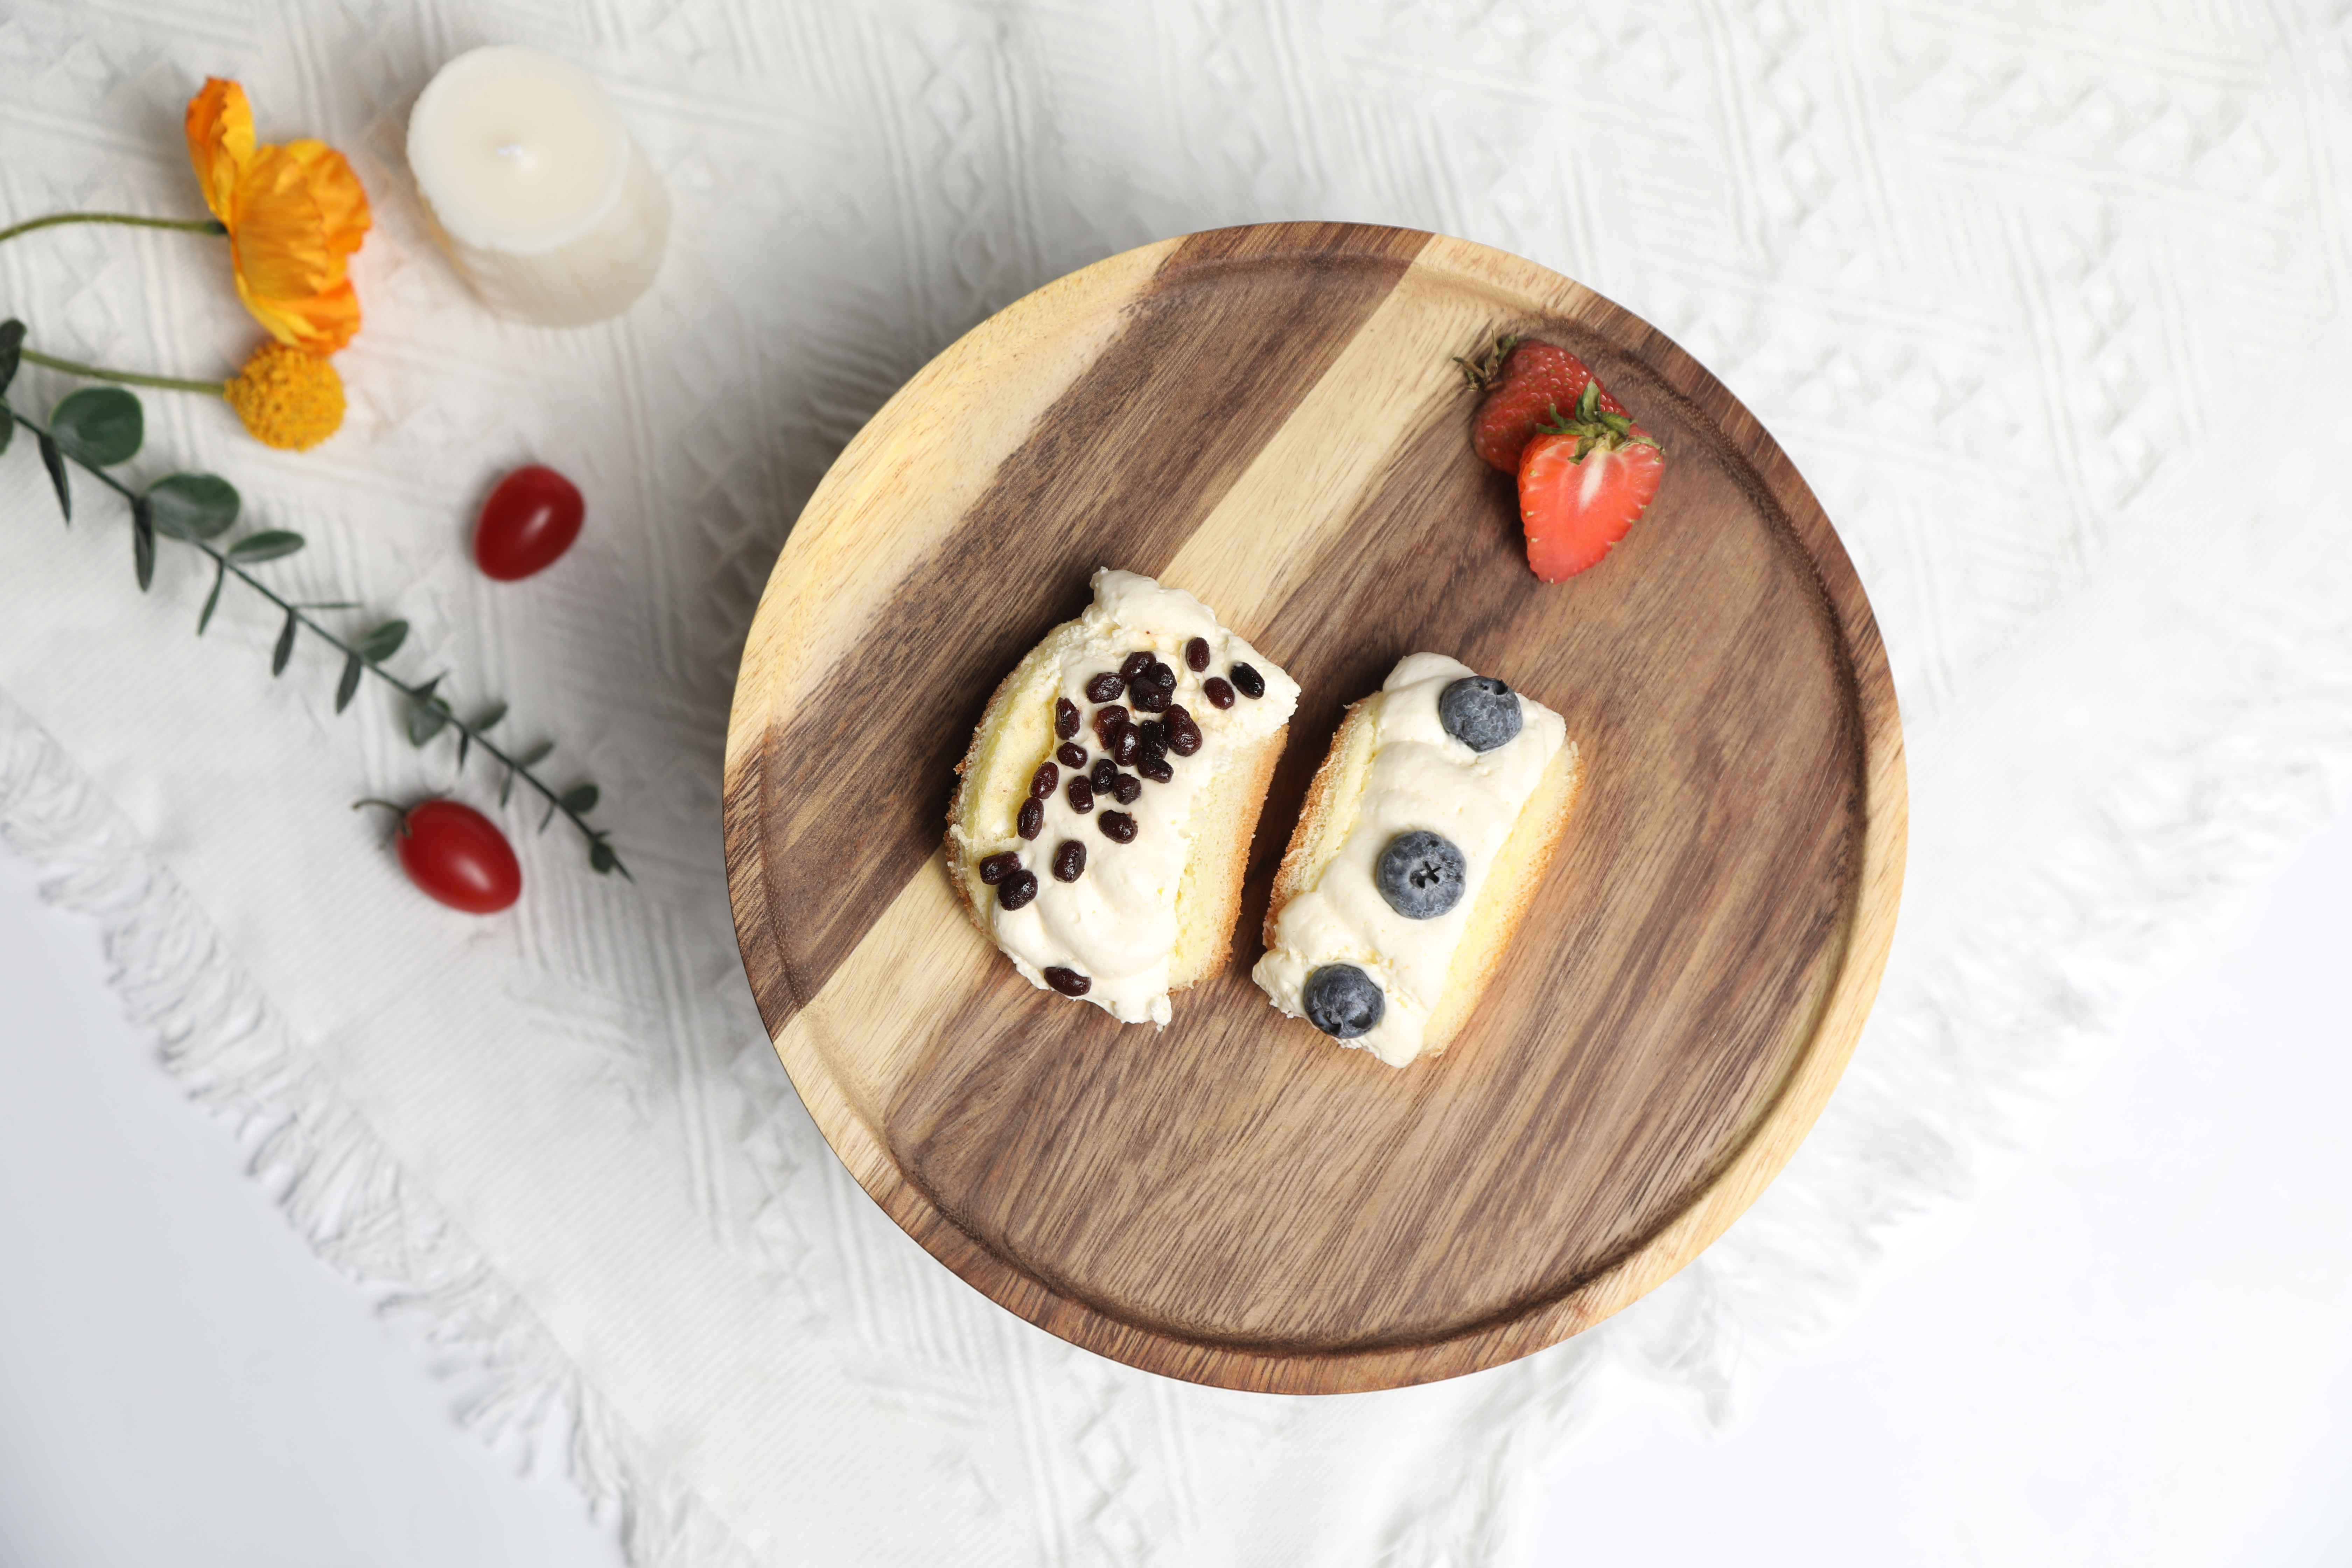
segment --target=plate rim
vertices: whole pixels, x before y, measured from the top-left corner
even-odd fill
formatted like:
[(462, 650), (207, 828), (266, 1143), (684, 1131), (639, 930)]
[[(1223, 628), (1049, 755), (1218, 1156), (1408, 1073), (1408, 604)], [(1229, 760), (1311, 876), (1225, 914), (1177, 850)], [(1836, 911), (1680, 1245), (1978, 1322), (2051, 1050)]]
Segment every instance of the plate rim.
[[(1663, 331), (1592, 290), (1514, 253), (1444, 235), (1365, 224), (1351, 231), (1397, 240), (1421, 237), (1408, 267), (1541, 303), (1635, 358), (1676, 395), (1706, 405), (1707, 420), (1755, 470), (1808, 559), (1845, 656), (1861, 752), (1860, 839), (1829, 978), (1816, 1003), (1812, 1026), (1779, 1086), (1718, 1173), (1644, 1241), (1568, 1292), (1501, 1312), (1438, 1339), (1354, 1350), (1294, 1352), (1191, 1339), (1114, 1317), (1051, 1288), (959, 1226), (901, 1168), (803, 1033), (788, 1027), (803, 999), (768, 904), (760, 831), (766, 733), (778, 700), (760, 664), (764, 637), (790, 626), (790, 581), (804, 523), (838, 505), (902, 419), (969, 364), (1056, 320), (1119, 300), (1193, 236), (1167, 238), (1111, 256), (1044, 285), (973, 327), (913, 375), (845, 445), (803, 506), (770, 575), (747, 637), (728, 728), (722, 811), (730, 893), (740, 954), (772, 1047), (820, 1132), (869, 1196), (928, 1252), (998, 1305), (1071, 1342), (1142, 1369), (1210, 1385), (1274, 1393), (1349, 1392), (1411, 1385), (1499, 1365), (1589, 1329), (1664, 1282), (1722, 1234), (1780, 1172), (1821, 1113), (1857, 1045), (1892, 945), (1907, 841), (1907, 785), (1899, 711), (1884, 645), (1858, 574), (1826, 513), (1785, 452), (1731, 391)], [(1209, 234), (1330, 233), (1331, 225), (1255, 224)]]

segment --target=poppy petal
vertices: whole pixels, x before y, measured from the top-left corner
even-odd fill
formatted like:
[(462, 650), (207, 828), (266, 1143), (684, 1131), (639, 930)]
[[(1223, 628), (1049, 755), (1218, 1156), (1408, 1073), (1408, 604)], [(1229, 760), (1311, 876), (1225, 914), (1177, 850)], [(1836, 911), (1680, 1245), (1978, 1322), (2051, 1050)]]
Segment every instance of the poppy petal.
[(260, 148), (239, 179), (232, 227), (234, 260), (239, 291), (255, 316), (280, 341), (320, 354), (342, 347), (358, 327), (357, 301), (345, 275), (345, 257), (359, 245), (370, 220), (364, 194), (342, 156), (317, 142)]
[(185, 115), (184, 131), (193, 168), (210, 212), (224, 224), (229, 222), (238, 173), (254, 153), (254, 129), (249, 105), (239, 83), (209, 77), (202, 89), (191, 100)]

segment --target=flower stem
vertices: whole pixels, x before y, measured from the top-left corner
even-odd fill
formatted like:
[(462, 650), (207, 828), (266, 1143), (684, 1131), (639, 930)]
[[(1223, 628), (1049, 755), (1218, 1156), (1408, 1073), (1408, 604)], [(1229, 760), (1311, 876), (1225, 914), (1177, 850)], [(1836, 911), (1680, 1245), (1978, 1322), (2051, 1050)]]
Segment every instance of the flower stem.
[[(423, 701), (429, 693), (397, 678), (304, 613), (306, 606), (282, 596), (208, 541), (180, 538), (213, 559), (221, 572), (233, 575), (347, 658), (357, 658), (365, 669), (414, 701)], [(540, 793), (554, 811), (565, 816), (592, 844), (606, 840), (576, 811), (564, 805), (562, 795), (472, 725), (452, 712), (446, 715), (446, 727), (470, 737), (471, 743), (507, 766), (512, 774)], [(129, 501), (137, 502), (138, 494), (109, 472), (74, 454), (66, 453), (71, 461)], [(0, 411), (39, 437), (50, 433), (20, 412), (0, 401)], [(612, 867), (631, 882), (634, 879), (614, 853)]]
[(20, 351), (21, 357), (26, 361), (70, 374), (106, 381), (165, 389), (205, 393), (226, 397), (226, 384), (221, 382), (210, 382), (159, 376), (106, 369), (45, 354), (27, 348)]
[(72, 223), (99, 223), (169, 229), (220, 236), (227, 234), (226, 227), (216, 220), (170, 219), (142, 216), (133, 215), (89, 212), (65, 212), (37, 218), (0, 229), (0, 243), (37, 229)]

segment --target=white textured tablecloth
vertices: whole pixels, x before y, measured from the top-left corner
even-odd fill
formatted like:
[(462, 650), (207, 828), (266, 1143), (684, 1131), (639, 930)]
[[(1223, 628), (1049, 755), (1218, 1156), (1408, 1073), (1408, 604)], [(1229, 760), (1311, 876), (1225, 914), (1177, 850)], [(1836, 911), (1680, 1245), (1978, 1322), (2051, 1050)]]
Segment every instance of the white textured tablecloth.
[[(2281, 5), (2232, 24), (2209, 6), (1791, 8), (1744, 0), (1615, 11), (1568, 6), (782, 5), (612, 0), (596, 7), (10, 4), (0, 5), (0, 220), (75, 206), (198, 213), (178, 135), (182, 104), (207, 72), (245, 82), (267, 141), (317, 133), (350, 153), (374, 201), (344, 433), (310, 455), (268, 453), (204, 401), (153, 393), (141, 475), (210, 468), (240, 484), (254, 521), (310, 535), (277, 579), (415, 623), (402, 668), (512, 705), (511, 733), (558, 740), (555, 773), (595, 780), (635, 887), (591, 877), (573, 839), (512, 814), (529, 889), (514, 914), (475, 921), (417, 899), (352, 799), (447, 787), (451, 750), (410, 751), (376, 691), (338, 720), (320, 648), (268, 679), (273, 620), (233, 587), (203, 642), (191, 636), (206, 578), (168, 541), (152, 595), (133, 589), (126, 517), (92, 484), (62, 530), (26, 440), (0, 460), (0, 835), (54, 868), (56, 895), (105, 914), (123, 989), (205, 1098), (269, 1123), (292, 1214), (329, 1258), (403, 1289), (478, 1362), (481, 1423), (572, 1422), (577, 1471), (648, 1563), (1482, 1563), (1496, 1555), (1513, 1484), (1560, 1430), (1593, 1359), (1614, 1353), (1720, 1395), (1744, 1345), (1817, 1321), (1860, 1274), (1887, 1222), (1956, 1180), (2011, 1090), (2096, 1008), (2095, 964), (2130, 954), (2313, 802), (2319, 760), (2352, 752), (2352, 535), (2339, 468), (2352, 394), (2341, 309), (2352, 281), (2352, 37), (2337, 8)], [(896, 1230), (831, 1158), (771, 1057), (736, 960), (719, 853), (719, 761), (736, 651), (774, 552), (832, 454), (912, 369), (991, 310), (1067, 269), (1147, 239), (1233, 222), (1329, 216), (1435, 228), (1518, 251), (1593, 286), (1673, 333), (1763, 417), (1823, 498), (1873, 595), (1906, 711), (1915, 825), (1903, 921), (1876, 1016), (1817, 1132), (1754, 1212), (1675, 1281), (1599, 1331), (1506, 1368), (1417, 1391), (1319, 1400), (1255, 1397), (1161, 1381), (1068, 1348), (980, 1299)], [(493, 40), (554, 48), (604, 79), (677, 204), (670, 259), (654, 294), (616, 324), (558, 333), (489, 318), (426, 242), (399, 158), (406, 107), (441, 60)], [(0, 247), (0, 302), (50, 353), (186, 374), (225, 373), (253, 342), (215, 240), (72, 228)], [(590, 498), (583, 542), (541, 579), (491, 584), (464, 557), (469, 514), (494, 477), (526, 458), (564, 468)], [(70, 384), (27, 366), (12, 395), (38, 414)]]

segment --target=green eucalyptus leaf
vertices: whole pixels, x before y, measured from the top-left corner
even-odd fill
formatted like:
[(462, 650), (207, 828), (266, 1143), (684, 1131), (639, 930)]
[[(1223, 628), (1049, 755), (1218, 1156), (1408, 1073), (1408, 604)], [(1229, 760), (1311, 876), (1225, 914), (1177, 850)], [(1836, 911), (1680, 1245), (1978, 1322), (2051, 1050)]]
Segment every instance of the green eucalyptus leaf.
[(593, 870), (600, 874), (608, 874), (619, 866), (618, 857), (603, 838), (593, 839), (590, 845), (590, 863)]
[(468, 756), (472, 739), (471, 731), (461, 729), (459, 732), (459, 749), (457, 764), (457, 770), (462, 772)]
[(226, 566), (225, 562), (217, 562), (215, 579), (201, 613), (196, 633), (199, 637), (203, 636), (217, 606), (226, 579)]
[(533, 746), (517, 759), (517, 766), (527, 769), (544, 760), (554, 749), (554, 742), (544, 741)]
[(508, 705), (499, 701), (471, 721), (471, 729), (478, 733), (486, 733), (504, 718), (508, 711)]
[(11, 412), (4, 400), (0, 400), (0, 454), (5, 454), (12, 439), (16, 423)]
[(337, 688), (334, 708), (338, 715), (346, 709), (356, 692), (364, 666), (361, 657), (355, 653), (347, 658)]
[[(26, 331), (23, 321), (13, 318), (0, 322), (0, 394), (5, 394), (19, 366), (21, 348)], [(7, 436), (0, 432), (0, 448), (5, 448)]]
[(94, 468), (112, 467), (135, 456), (143, 441), (143, 412), (138, 399), (124, 388), (114, 386), (84, 387), (68, 395), (57, 405), (50, 416), (50, 431), (64, 452)]
[(226, 552), (229, 558), (241, 563), (255, 563), (278, 559), (296, 552), (305, 547), (306, 542), (300, 534), (280, 530), (267, 530), (251, 534), (232, 543)]
[(155, 553), (155, 527), (152, 509), (144, 496), (132, 498), (132, 537), (135, 575), (139, 588), (143, 593), (149, 591), (153, 574)]
[(370, 662), (380, 663), (394, 655), (404, 641), (409, 629), (407, 621), (395, 619), (379, 625), (369, 631), (354, 645), (356, 656)]
[(499, 798), (499, 804), (503, 808), (509, 802), (516, 773), (515, 769), (509, 768), (502, 784)]
[(280, 676), (288, 664), (293, 648), (300, 618), (296, 612), (289, 610), (273, 650), (271, 670), (273, 678)]
[(560, 807), (560, 803), (551, 803), (537, 830), (541, 834), (545, 832), (553, 820)]
[(71, 497), (65, 461), (57, 443), (47, 431), (37, 435), (37, 447), (58, 500), (64, 519), (69, 526), (71, 519)]
[(170, 537), (185, 541), (210, 540), (226, 531), (236, 521), (241, 505), (239, 494), (228, 481), (208, 473), (173, 473), (147, 489), (141, 500), (151, 508), (156, 531)]
[(600, 797), (600, 791), (592, 784), (582, 784), (564, 793), (557, 803), (566, 811), (574, 815), (582, 815), (593, 810)]
[(405, 713), (406, 731), (412, 745), (420, 748), (440, 732), (450, 721), (451, 710), (448, 702), (434, 694), (433, 689), (440, 678), (428, 681), (410, 701)]

